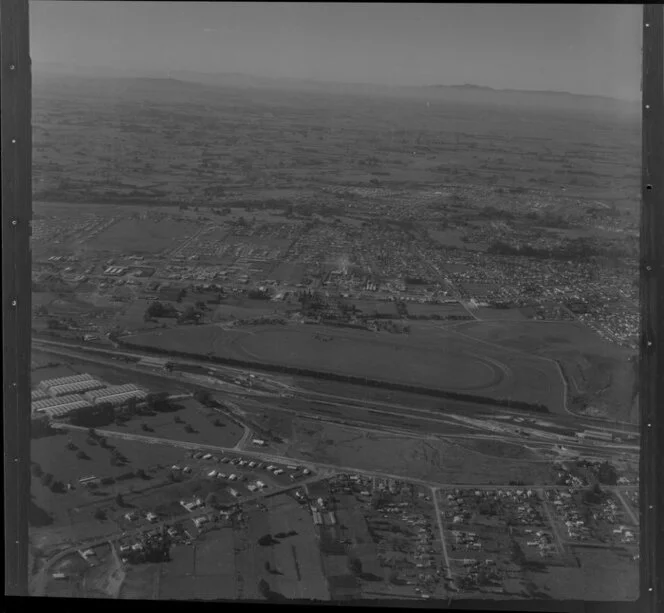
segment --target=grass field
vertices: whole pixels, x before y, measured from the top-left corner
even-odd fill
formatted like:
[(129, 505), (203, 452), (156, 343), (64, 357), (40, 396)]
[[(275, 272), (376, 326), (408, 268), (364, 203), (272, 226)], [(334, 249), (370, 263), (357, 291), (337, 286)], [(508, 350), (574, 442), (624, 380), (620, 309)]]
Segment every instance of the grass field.
[(456, 329), (469, 337), (490, 343), (494, 346), (505, 348), (522, 355), (541, 356), (558, 361), (562, 367), (568, 382), (570, 396), (584, 397), (588, 405), (597, 409), (607, 417), (628, 421), (637, 418), (634, 408), (635, 372), (631, 360), (632, 352), (602, 339), (584, 325), (578, 323), (534, 322), (502, 322), (471, 322), (462, 324)]
[[(32, 505), (29, 519), (31, 526), (31, 540), (39, 549), (46, 549), (59, 543), (99, 536), (117, 531), (117, 524), (112, 519), (115, 495), (121, 494), (128, 499), (144, 491), (160, 486), (166, 476), (165, 468), (182, 459), (182, 450), (162, 445), (151, 445), (121, 440), (108, 441), (129, 460), (124, 466), (112, 466), (110, 450), (89, 442), (85, 432), (71, 432), (33, 440), (31, 444), (31, 461), (38, 464), (44, 472), (52, 474), (55, 480), (71, 483), (75, 489), (62, 493), (54, 493), (37, 478), (32, 477), (31, 488)], [(91, 490), (78, 486), (78, 479), (89, 476), (114, 478), (113, 483)], [(100, 521), (93, 516), (98, 507), (109, 511), (108, 519)], [(132, 475), (139, 468), (144, 470), (149, 478), (143, 479)], [(87, 459), (78, 459), (77, 454), (79, 450), (85, 452)], [(73, 442), (77, 449), (67, 449), (69, 439)]]
[[(174, 412), (160, 413), (150, 416), (137, 416), (130, 421), (120, 425), (111, 424), (104, 429), (154, 436), (161, 438), (193, 442), (224, 447), (232, 447), (241, 439), (243, 432), (242, 428), (218, 413), (203, 407), (193, 400), (184, 400), (177, 402), (183, 408)], [(188, 423), (196, 432), (188, 432), (184, 429)], [(184, 423), (175, 423), (175, 417), (181, 419)], [(141, 427), (144, 423), (150, 430), (146, 431)], [(217, 421), (222, 425), (215, 425)]]
[(168, 220), (162, 221), (126, 219), (116, 223), (106, 230), (99, 234), (89, 246), (100, 251), (118, 251), (122, 245), (122, 252), (140, 254), (156, 254), (167, 248), (172, 248), (174, 244), (185, 239), (185, 237), (193, 235), (200, 226), (192, 222), (176, 222)]
[[(223, 526), (198, 536), (193, 547), (176, 547), (172, 552), (172, 562), (162, 565), (157, 596), (161, 599), (264, 599), (258, 584), (264, 579), (273, 593), (289, 599), (328, 599), (329, 595), (316, 542), (316, 536), (310, 513), (289, 496), (282, 495), (264, 500), (265, 510), (246, 509), (242, 517), (232, 525)], [(258, 539), (268, 534), (275, 535), (289, 533), (287, 537), (276, 538), (272, 545), (258, 545)], [(147, 576), (139, 593), (148, 593), (153, 577)]]
[[(361, 331), (309, 326), (259, 327), (250, 330), (226, 331), (214, 326), (204, 326), (126, 337), (127, 342), (201, 354), (209, 354), (238, 359), (299, 367), (462, 392), (471, 392), (498, 398), (508, 398), (545, 403), (553, 412), (562, 410), (562, 382), (555, 364), (521, 356), (463, 338), (428, 324), (412, 325), (410, 336), (378, 334)], [(321, 342), (321, 333), (332, 341)]]
[(623, 556), (619, 553), (606, 550), (595, 550), (578, 548), (573, 551), (582, 566), (577, 568), (549, 567), (546, 573), (539, 573), (531, 579), (537, 582), (538, 588), (547, 590), (552, 599), (559, 600), (565, 599), (610, 602), (633, 601), (639, 597), (639, 563)]
[(450, 442), (420, 440), (404, 436), (373, 433), (298, 418), (291, 421), (290, 443), (284, 452), (290, 457), (393, 474), (406, 478), (420, 479), (440, 483), (504, 484), (512, 480), (520, 480), (526, 483), (539, 484), (555, 483), (555, 475), (549, 465), (543, 462), (533, 463), (528, 456), (514, 459), (516, 452), (512, 447), (506, 450), (507, 457), (501, 457), (484, 453), (482, 449), (476, 450), (465, 443), (461, 445)]

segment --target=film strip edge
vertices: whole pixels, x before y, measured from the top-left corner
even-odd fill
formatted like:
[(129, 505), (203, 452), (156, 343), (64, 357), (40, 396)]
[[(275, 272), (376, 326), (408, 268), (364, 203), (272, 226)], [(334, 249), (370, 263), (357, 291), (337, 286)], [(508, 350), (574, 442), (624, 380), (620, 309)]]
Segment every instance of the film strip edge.
[(643, 44), (642, 155), (641, 266), (641, 355), (640, 378), (641, 431), (640, 491), (641, 611), (653, 613), (664, 610), (663, 574), (664, 540), (662, 527), (663, 493), (661, 471), (664, 466), (662, 443), (664, 439), (664, 345), (661, 327), (664, 322), (664, 150), (664, 6), (660, 4), (645, 4), (643, 10)]
[(30, 418), (29, 411), (31, 327), (31, 265), (30, 248), (32, 135), (31, 130), (31, 68), (29, 50), (29, 9), (27, 0), (2, 0), (0, 11), (0, 72), (2, 81), (1, 96), (2, 250), (3, 417), (5, 539), (5, 595), (25, 595), (28, 591), (28, 515), (30, 500)]

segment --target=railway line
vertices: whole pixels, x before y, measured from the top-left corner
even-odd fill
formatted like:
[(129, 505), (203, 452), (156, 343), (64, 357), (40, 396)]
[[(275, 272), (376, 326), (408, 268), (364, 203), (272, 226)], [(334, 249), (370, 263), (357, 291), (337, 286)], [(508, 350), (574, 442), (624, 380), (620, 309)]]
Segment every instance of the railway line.
[[(613, 451), (638, 452), (638, 444), (625, 444), (575, 441), (570, 437), (530, 425), (517, 427), (513, 425), (496, 424), (485, 414), (492, 413), (523, 418), (522, 412), (486, 407), (481, 409), (484, 425), (476, 420), (465, 419), (459, 423), (463, 416), (445, 410), (407, 406), (402, 404), (368, 400), (360, 400), (288, 386), (289, 396), (296, 398), (289, 408), (281, 393), (269, 397), (263, 394), (257, 396), (248, 389), (238, 387), (237, 391), (220, 390), (217, 386), (200, 381), (182, 380), (181, 384), (193, 388), (202, 388), (218, 392), (223, 391), (236, 400), (244, 404), (247, 410), (277, 411), (330, 422), (367, 428), (377, 427), (410, 436), (432, 435), (444, 438), (488, 438), (523, 444), (525, 438), (553, 444), (557, 443), (580, 452), (594, 452), (608, 446)], [(92, 362), (135, 373), (148, 374), (152, 377), (167, 380), (171, 383), (179, 370), (199, 369), (207, 367), (193, 360), (179, 360), (173, 372), (169, 373), (147, 370), (135, 363), (121, 363), (116, 358), (121, 357), (137, 361), (146, 356), (136, 353), (106, 349), (76, 346), (71, 344), (35, 339), (35, 344), (40, 350), (74, 359)], [(546, 415), (547, 422), (576, 430), (592, 428), (613, 433), (625, 433), (624, 427), (608, 426), (601, 428), (594, 422), (576, 419), (572, 428), (571, 420), (565, 416)], [(215, 371), (246, 375), (247, 371), (231, 368), (215, 367)], [(459, 431), (460, 427), (468, 431), (458, 433), (446, 431), (450, 429)], [(313, 405), (297, 407), (304, 402)]]

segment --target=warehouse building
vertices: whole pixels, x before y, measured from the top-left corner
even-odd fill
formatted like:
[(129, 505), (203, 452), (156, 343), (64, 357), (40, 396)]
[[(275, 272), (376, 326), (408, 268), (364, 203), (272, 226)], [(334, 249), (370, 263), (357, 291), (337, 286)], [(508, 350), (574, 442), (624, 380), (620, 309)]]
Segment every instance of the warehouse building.
[(45, 399), (49, 398), (49, 397), (48, 393), (44, 390), (36, 389), (38, 390), (32, 390), (31, 394), (31, 398), (32, 402)]
[(117, 391), (114, 393), (97, 396), (87, 399), (94, 405), (99, 405), (103, 403), (109, 403), (115, 406), (119, 406), (131, 398), (135, 398), (138, 400), (143, 400), (148, 396), (145, 392), (139, 389), (132, 389), (134, 390), (121, 391)]
[(81, 394), (85, 392), (106, 388), (106, 384), (96, 380), (92, 379), (87, 381), (82, 381), (52, 386), (49, 390), (50, 397), (64, 396), (70, 394)]
[(85, 398), (94, 403), (101, 402), (104, 398), (126, 393), (140, 391), (136, 385), (132, 384), (127, 384), (125, 385), (112, 386), (102, 389), (92, 390), (84, 394)]
[(61, 417), (77, 409), (85, 409), (90, 407), (90, 403), (86, 401), (81, 400), (46, 408), (42, 412), (51, 418), (56, 418)]
[(67, 384), (93, 380), (92, 376), (87, 373), (65, 377), (62, 377), (43, 381), (39, 383), (38, 388), (42, 390), (47, 390), (55, 386), (63, 385)]
[[(63, 396), (56, 398), (51, 398), (51, 397), (33, 402), (32, 407), (33, 412), (42, 412), (47, 409), (50, 408), (63, 405), (74, 402), (86, 401), (84, 397), (78, 394), (70, 394), (72, 395)], [(90, 406), (90, 402), (86, 402), (86, 406)]]
[(146, 399), (147, 394), (141, 390), (132, 391), (116, 394), (97, 399), (93, 404), (109, 403), (116, 407), (121, 405), (131, 398), (135, 398), (140, 401)]

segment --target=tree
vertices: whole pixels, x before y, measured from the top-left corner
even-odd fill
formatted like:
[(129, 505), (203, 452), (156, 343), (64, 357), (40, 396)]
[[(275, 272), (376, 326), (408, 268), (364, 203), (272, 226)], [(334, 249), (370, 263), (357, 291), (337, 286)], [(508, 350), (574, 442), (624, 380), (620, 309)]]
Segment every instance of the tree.
[(137, 469), (136, 473), (139, 478), (144, 479), (144, 480), (148, 478), (148, 476), (145, 471), (144, 469), (140, 468), (138, 469)]
[(360, 559), (358, 558), (351, 558), (349, 561), (349, 567), (351, 571), (355, 574), (359, 574), (358, 575), (362, 573), (362, 564)]
[(63, 493), (67, 490), (63, 482), (58, 480), (55, 480), (50, 486), (51, 491), (55, 493)]
[(605, 485), (609, 485), (613, 486), (617, 484), (618, 476), (615, 468), (607, 461), (604, 461), (599, 467), (598, 472), (598, 476), (599, 482)]
[(198, 402), (205, 405), (210, 402), (211, 398), (210, 392), (206, 390), (201, 389), (194, 392), (194, 399)]
[(77, 458), (81, 460), (88, 460), (90, 459), (88, 455), (82, 450), (79, 450), (76, 455)]
[(207, 496), (205, 500), (206, 505), (211, 507), (215, 507), (218, 503), (218, 499), (217, 495), (213, 492), (210, 492)]
[(96, 439), (97, 438), (97, 434), (94, 428), (89, 428), (88, 430), (88, 434), (90, 438)]
[(53, 481), (54, 479), (53, 475), (50, 473), (45, 473), (41, 478), (41, 482), (45, 487), (49, 487)]
[(265, 579), (261, 579), (258, 585), (258, 590), (261, 595), (265, 598), (269, 598), (271, 590), (269, 585)]
[(166, 308), (161, 302), (155, 301), (150, 304), (145, 311), (145, 315), (149, 318), (165, 317), (169, 313), (169, 309)]
[(115, 501), (118, 506), (125, 506), (125, 502), (121, 493), (118, 493), (115, 498)]
[(201, 314), (192, 306), (188, 306), (182, 313), (179, 318), (179, 321), (186, 322), (199, 319)]
[(42, 468), (41, 467), (38, 463), (33, 463), (31, 467), (32, 475), (37, 478), (41, 478), (42, 477), (44, 473)]
[(100, 508), (99, 508), (95, 510), (94, 514), (94, 518), (100, 521), (104, 521), (107, 517), (107, 516), (104, 510)]

